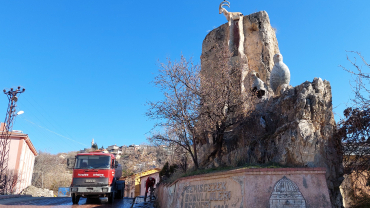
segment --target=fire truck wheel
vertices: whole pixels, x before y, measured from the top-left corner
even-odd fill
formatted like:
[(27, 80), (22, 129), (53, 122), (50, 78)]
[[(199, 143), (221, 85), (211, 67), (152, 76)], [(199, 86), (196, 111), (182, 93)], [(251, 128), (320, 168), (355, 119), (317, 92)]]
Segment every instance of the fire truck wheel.
[(114, 201), (114, 192), (112, 192), (108, 197), (108, 203), (112, 204)]
[(72, 203), (74, 204), (78, 204), (80, 197), (81, 196), (75, 196), (77, 195), (73, 193), (72, 196)]
[(120, 193), (120, 199), (123, 199), (124, 195), (124, 190), (121, 190)]
[(81, 196), (76, 196), (75, 202), (77, 203), (75, 204), (78, 204)]
[(116, 198), (119, 199), (123, 199), (123, 190), (118, 190), (117, 193)]

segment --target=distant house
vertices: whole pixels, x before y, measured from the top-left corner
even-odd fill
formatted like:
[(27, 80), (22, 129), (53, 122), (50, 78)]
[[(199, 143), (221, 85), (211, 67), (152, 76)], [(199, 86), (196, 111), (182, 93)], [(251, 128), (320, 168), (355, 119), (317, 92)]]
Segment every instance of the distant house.
[(156, 147), (154, 146), (148, 146), (147, 149), (148, 152), (152, 152), (156, 151)]
[(117, 159), (119, 159), (122, 154), (122, 150), (115, 144), (115, 145), (108, 146), (107, 149), (108, 152), (114, 154)]
[[(25, 134), (21, 131), (12, 131), (9, 139), (10, 139), (9, 153), (8, 168), (9, 171), (13, 172), (16, 178), (16, 184), (12, 189), (13, 194), (19, 194), (22, 190), (31, 185), (32, 176), (33, 172), (35, 157), (38, 155), (36, 150), (27, 134)], [(4, 132), (4, 123), (1, 123), (0, 129), (0, 133)]]
[(120, 147), (120, 149), (122, 152), (122, 154), (126, 154), (126, 152), (127, 146), (124, 145)]
[(160, 146), (162, 149), (166, 154), (167, 155), (172, 155), (173, 153), (173, 148), (172, 148), (168, 146), (162, 145)]
[(91, 148), (83, 148), (85, 149), (78, 151), (81, 153), (86, 153), (91, 151)]
[(108, 146), (106, 149), (110, 152), (116, 152), (120, 149), (116, 144), (114, 145)]
[(136, 151), (135, 145), (131, 145), (126, 149), (126, 153), (124, 154), (134, 154)]

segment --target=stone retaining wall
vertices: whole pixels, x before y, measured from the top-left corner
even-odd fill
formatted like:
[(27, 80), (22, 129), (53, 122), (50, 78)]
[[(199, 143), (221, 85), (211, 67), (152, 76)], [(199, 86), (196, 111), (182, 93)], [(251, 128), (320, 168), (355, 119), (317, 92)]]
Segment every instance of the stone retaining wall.
[(203, 207), (210, 208), (264, 208), (268, 207), (272, 208), (285, 207), (306, 208), (313, 207), (318, 208), (331, 207), (328, 189), (325, 177), (325, 168), (276, 168), (248, 169), (247, 168), (187, 177), (179, 179), (171, 184), (162, 184), (157, 187), (157, 198), (161, 208), (199, 208)]

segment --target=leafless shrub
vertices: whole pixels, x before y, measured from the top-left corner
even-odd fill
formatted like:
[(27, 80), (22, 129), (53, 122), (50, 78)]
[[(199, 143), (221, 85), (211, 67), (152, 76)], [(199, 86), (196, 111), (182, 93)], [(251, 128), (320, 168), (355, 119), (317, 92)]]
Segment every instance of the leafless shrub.
[(40, 151), (38, 156), (35, 159), (34, 169), (34, 173), (32, 179), (32, 185), (39, 188), (46, 188), (54, 191), (54, 193), (57, 193), (59, 187), (69, 187), (72, 181), (72, 177), (71, 170), (67, 169), (66, 159), (49, 153)]
[(165, 129), (165, 132), (153, 133), (149, 140), (153, 143), (160, 145), (178, 145), (185, 149), (191, 157), (196, 168), (198, 168), (197, 147), (197, 135), (196, 122), (198, 121), (199, 113), (198, 114), (200, 99), (200, 82), (199, 73), (200, 67), (196, 65), (191, 60), (188, 60), (182, 55), (179, 62), (173, 62), (168, 58), (166, 63), (160, 63), (159, 73), (154, 80), (154, 84), (163, 92), (164, 98), (163, 100), (155, 102), (148, 102), (149, 108), (148, 112), (145, 114), (149, 117), (158, 121), (155, 127), (161, 127)]
[(15, 193), (17, 184), (18, 184), (22, 183), (24, 179), (21, 178), (22, 174), (16, 171), (12, 170), (9, 170), (5, 171), (1, 177), (3, 179), (5, 186), (2, 190), (3, 190), (4, 194), (13, 194)]

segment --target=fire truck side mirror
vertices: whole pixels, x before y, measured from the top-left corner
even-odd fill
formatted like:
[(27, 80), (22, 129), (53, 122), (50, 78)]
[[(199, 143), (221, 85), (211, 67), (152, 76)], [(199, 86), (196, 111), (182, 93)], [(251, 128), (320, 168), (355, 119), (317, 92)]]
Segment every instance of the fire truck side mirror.
[(118, 162), (116, 160), (114, 166), (116, 169), (118, 166)]

